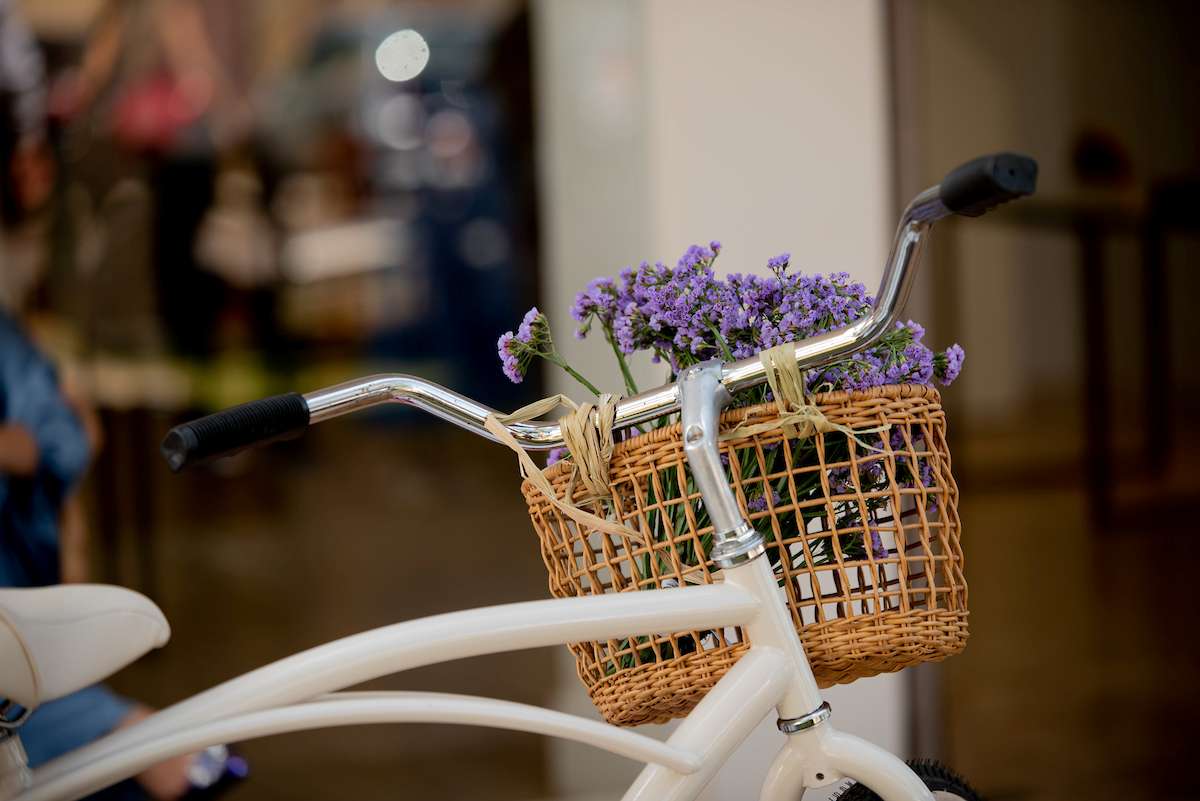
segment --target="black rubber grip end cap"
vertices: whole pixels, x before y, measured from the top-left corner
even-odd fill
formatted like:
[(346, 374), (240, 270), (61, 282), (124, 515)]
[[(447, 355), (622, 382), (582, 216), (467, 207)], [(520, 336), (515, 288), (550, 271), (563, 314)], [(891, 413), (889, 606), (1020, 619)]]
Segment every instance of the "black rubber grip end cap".
[(952, 212), (965, 216), (978, 217), (998, 205), (1011, 200), (1033, 194), (1036, 188), (1038, 166), (1034, 159), (1023, 155), (1011, 153), (999, 153), (977, 158), (951, 171), (941, 183), (939, 195), (944, 205)]
[(160, 450), (170, 469), (177, 472), (189, 466), (236, 453), (247, 448), (298, 435), (308, 426), (310, 414), (306, 401), (299, 393), (288, 393), (242, 404), (172, 428), (163, 440)]
[(160, 449), (170, 468), (173, 472), (179, 472), (188, 462), (188, 454), (194, 451), (198, 443), (195, 433), (188, 426), (177, 426), (169, 431), (162, 443)]

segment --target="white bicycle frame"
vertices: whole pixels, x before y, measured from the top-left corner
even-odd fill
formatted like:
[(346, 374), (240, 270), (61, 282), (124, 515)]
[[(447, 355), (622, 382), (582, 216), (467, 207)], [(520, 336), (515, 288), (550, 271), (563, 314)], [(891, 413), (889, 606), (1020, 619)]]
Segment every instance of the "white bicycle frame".
[[(774, 707), (789, 738), (764, 783), (762, 801), (795, 801), (806, 787), (826, 786), (849, 776), (875, 789), (887, 801), (931, 801), (933, 796), (901, 760), (865, 741), (836, 731), (826, 722), (831, 710), (822, 698), (765, 552), (764, 538), (744, 520), (724, 476), (717, 444), (719, 411), (731, 398), (721, 384), (722, 364), (713, 361), (684, 370), (679, 380), (684, 446), (692, 473), (714, 525), (713, 560), (723, 568), (723, 581), (714, 585), (522, 603), (443, 615), (390, 626), (321, 646), (232, 680), (35, 771), (33, 790), (19, 798), (42, 801), (78, 798), (172, 756), (214, 744), (291, 731), (340, 725), (394, 722), (454, 722), (516, 729), (573, 739), (649, 763), (624, 797), (629, 801), (687, 801), (696, 797), (732, 752)], [(609, 640), (687, 630), (707, 630), (741, 625), (752, 646), (665, 743), (610, 725), (539, 708), (488, 699), (425, 693), (336, 693), (340, 689), (387, 674), (458, 658), (580, 641)]]
[[(216, 744), (294, 731), (360, 724), (430, 722), (488, 726), (562, 737), (649, 763), (623, 798), (627, 801), (685, 801), (696, 797), (738, 745), (772, 709), (801, 727), (784, 744), (762, 788), (762, 801), (797, 801), (803, 788), (827, 785), (849, 777), (867, 784), (887, 801), (929, 801), (934, 797), (900, 759), (870, 743), (835, 730), (825, 719), (828, 713), (767, 560), (759, 559), (723, 572), (725, 580), (716, 585), (511, 604), (429, 617), (376, 629), (311, 649), (231, 680), (38, 769), (31, 789), (16, 797), (24, 801), (65, 801), (82, 797), (139, 772), (166, 758)], [(606, 640), (684, 630), (703, 630), (741, 625), (752, 643), (748, 651), (716, 685), (666, 742), (604, 723), (523, 704), (446, 694), (401, 692), (341, 693), (336, 690), (381, 676), (453, 659), (589, 640)]]
[[(761, 801), (796, 801), (805, 788), (828, 786), (849, 778), (867, 785), (886, 801), (932, 801), (934, 795), (900, 759), (875, 745), (835, 729), (768, 561), (762, 539), (744, 520), (723, 474), (716, 443), (718, 415), (732, 393), (762, 380), (766, 370), (754, 359), (723, 365), (714, 361), (685, 370), (678, 383), (621, 401), (616, 414), (618, 427), (644, 421), (680, 408), (685, 449), (690, 467), (714, 525), (713, 561), (722, 569), (717, 584), (520, 603), (445, 614), (379, 628), (313, 648), (221, 684), (39, 768), (19, 801), (71, 801), (128, 777), (164, 759), (211, 745), (288, 732), (346, 725), (415, 722), (458, 723), (533, 732), (585, 743), (648, 764), (624, 796), (625, 801), (685, 801), (695, 798), (760, 721), (774, 710), (787, 737), (763, 783)], [(610, 641), (689, 630), (709, 630), (741, 626), (751, 646), (665, 742), (604, 723), (528, 705), (456, 695), (407, 692), (339, 693), (343, 688), (408, 669), (467, 657), (585, 641)], [(849, 327), (794, 344), (800, 367), (812, 367), (868, 345), (890, 327), (910, 288), (926, 230), (953, 210), (944, 205), (941, 185), (917, 195), (904, 213), (872, 312)], [(412, 404), (488, 437), (483, 421), (492, 410), (443, 388), (408, 376), (378, 376), (305, 395), (305, 419), (314, 423), (380, 402)], [(562, 443), (557, 424), (524, 422), (509, 429), (526, 447), (542, 449)], [(947, 181), (966, 171), (995, 173), (996, 165), (981, 158), (949, 174)], [(975, 194), (965, 193), (972, 217), (986, 207)], [(990, 205), (1031, 192), (1031, 188), (996, 198), (982, 196)]]

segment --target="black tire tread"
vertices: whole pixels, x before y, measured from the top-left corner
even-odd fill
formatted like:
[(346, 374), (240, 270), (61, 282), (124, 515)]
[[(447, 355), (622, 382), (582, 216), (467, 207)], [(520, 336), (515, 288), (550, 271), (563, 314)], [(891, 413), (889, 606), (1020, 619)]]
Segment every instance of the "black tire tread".
[[(982, 801), (981, 796), (960, 776), (938, 761), (927, 759), (915, 759), (905, 762), (922, 780), (930, 790), (952, 792), (966, 801)], [(866, 786), (856, 783), (851, 783), (841, 788), (831, 797), (829, 801), (881, 801), (880, 797)]]

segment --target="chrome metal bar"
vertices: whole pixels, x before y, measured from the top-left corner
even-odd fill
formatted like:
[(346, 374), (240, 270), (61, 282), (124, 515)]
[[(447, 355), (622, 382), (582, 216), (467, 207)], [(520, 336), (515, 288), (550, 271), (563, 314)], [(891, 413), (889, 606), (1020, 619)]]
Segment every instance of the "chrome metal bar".
[[(838, 360), (871, 344), (893, 325), (909, 294), (923, 250), (925, 234), (934, 222), (952, 213), (940, 201), (938, 185), (918, 194), (906, 209), (897, 230), (871, 314), (842, 329), (794, 343), (797, 362), (803, 370)], [(489, 439), (495, 439), (483, 426), (487, 415), (501, 413), (437, 384), (406, 374), (375, 375), (304, 394), (312, 424), (384, 403), (399, 403), (417, 408)], [(630, 427), (679, 410), (678, 388), (674, 383), (621, 400), (617, 407), (614, 428)], [(524, 447), (533, 450), (544, 450), (563, 445), (559, 424), (550, 422), (510, 423), (509, 430)], [(723, 365), (721, 384), (731, 394), (762, 383), (766, 372), (756, 356)]]
[(814, 728), (828, 719), (831, 715), (831, 705), (827, 702), (823, 702), (817, 709), (805, 715), (794, 718), (782, 718), (777, 721), (777, 729), (784, 734), (793, 734)]
[(714, 527), (711, 557), (720, 568), (731, 569), (748, 562), (766, 553), (764, 536), (752, 527), (742, 514), (725, 474), (718, 447), (719, 417), (723, 408), (731, 402), (731, 396), (721, 385), (721, 362), (714, 360), (686, 368), (679, 376), (681, 416), (685, 454), (694, 479)]

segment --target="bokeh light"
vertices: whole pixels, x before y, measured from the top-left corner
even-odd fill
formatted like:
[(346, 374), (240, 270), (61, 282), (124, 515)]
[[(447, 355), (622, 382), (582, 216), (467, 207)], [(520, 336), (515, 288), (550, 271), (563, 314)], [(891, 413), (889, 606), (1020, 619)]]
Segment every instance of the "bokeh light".
[(387, 79), (394, 82), (408, 81), (418, 76), (428, 64), (430, 53), (427, 42), (416, 30), (404, 29), (393, 33), (384, 39), (377, 48), (375, 54), (376, 65), (382, 75)]

